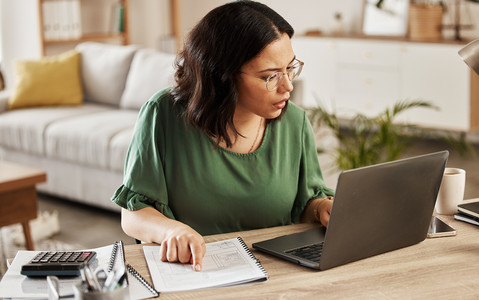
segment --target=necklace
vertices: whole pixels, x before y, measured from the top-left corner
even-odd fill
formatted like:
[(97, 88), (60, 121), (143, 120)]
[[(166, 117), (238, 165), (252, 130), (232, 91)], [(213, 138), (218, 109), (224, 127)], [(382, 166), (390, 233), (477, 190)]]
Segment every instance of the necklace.
[(251, 147), (248, 152), (249, 153), (251, 153), (256, 143), (259, 136), (260, 130), (263, 122), (263, 118), (260, 119), (260, 124), (259, 124), (256, 136)]

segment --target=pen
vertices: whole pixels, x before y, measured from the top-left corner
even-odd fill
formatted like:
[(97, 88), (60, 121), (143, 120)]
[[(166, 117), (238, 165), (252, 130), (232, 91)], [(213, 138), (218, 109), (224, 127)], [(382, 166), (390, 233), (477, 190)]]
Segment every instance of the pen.
[(88, 286), (91, 291), (100, 291), (101, 289), (101, 288), (93, 273), (88, 265), (87, 265), (82, 269), (84, 269), (84, 273), (86, 280), (86, 282)]
[(107, 291), (113, 280), (115, 274), (115, 270), (113, 270), (109, 272), (105, 281), (103, 285), (102, 291)]
[(103, 288), (104, 291), (110, 290), (110, 291), (115, 289), (120, 282), (123, 277), (125, 273), (125, 268), (126, 267), (122, 266), (112, 271), (113, 274), (110, 280), (110, 276), (108, 276), (108, 277)]
[(48, 298), (49, 300), (70, 299), (75, 295), (73, 294), (60, 295), (60, 282), (57, 276), (47, 276), (48, 292)]
[(51, 300), (55, 300), (60, 298), (59, 291), (59, 281), (57, 277), (55, 276), (47, 276), (48, 292), (48, 299)]
[(106, 279), (107, 279), (109, 274), (106, 269), (98, 267), (95, 271), (94, 275), (96, 279), (99, 284), (100, 287), (104, 287), (105, 285)]

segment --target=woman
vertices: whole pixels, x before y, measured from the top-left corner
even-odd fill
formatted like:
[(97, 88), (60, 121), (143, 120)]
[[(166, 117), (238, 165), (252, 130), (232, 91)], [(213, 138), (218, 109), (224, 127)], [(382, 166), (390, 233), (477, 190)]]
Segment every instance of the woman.
[(196, 270), (200, 271), (205, 250), (204, 235), (314, 221), (327, 225), (332, 204), (333, 191), (325, 187), (318, 161), (312, 128), (304, 112), (288, 101), (293, 87), (291, 82), (301, 71), (303, 63), (296, 58), (291, 46), (292, 28), (283, 18), (265, 5), (250, 1), (237, 1), (216, 8), (206, 15), (191, 32), (182, 53), (177, 60), (176, 85), (153, 96), (141, 109), (126, 161), (124, 183), (116, 192), (112, 200), (122, 207), (122, 227), (127, 234), (139, 240), (161, 244), (161, 256), (164, 261), (187, 263), (191, 262)]

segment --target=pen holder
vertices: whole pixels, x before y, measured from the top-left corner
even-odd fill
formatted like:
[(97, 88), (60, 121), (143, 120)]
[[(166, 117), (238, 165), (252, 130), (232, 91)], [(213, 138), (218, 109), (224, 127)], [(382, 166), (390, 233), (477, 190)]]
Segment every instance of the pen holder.
[(86, 286), (83, 284), (73, 285), (74, 297), (75, 300), (129, 300), (129, 293), (127, 287), (122, 287), (109, 291), (89, 291)]

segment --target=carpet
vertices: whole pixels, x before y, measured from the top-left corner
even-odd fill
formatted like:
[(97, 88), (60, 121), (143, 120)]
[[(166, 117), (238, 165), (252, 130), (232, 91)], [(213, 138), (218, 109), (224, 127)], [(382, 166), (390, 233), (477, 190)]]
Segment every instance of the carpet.
[[(54, 238), (60, 233), (59, 219), (57, 211), (40, 211), (37, 218), (30, 221), (30, 228), (35, 250), (53, 250), (62, 251), (83, 249), (82, 245), (66, 243)], [(18, 250), (26, 250), (24, 235), (20, 224), (10, 225), (0, 228), (0, 279), (7, 269), (7, 259), (14, 258)]]

